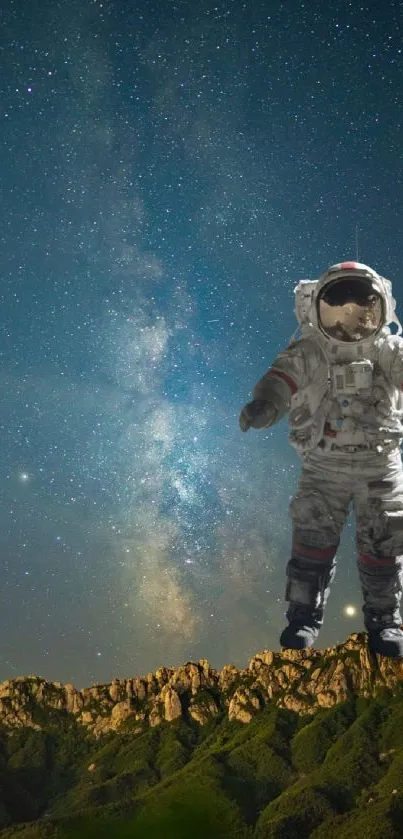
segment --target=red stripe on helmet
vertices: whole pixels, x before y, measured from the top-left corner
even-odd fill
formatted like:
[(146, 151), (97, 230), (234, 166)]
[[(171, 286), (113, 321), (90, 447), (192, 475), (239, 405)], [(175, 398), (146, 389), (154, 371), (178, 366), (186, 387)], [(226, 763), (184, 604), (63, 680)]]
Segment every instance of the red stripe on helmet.
[(344, 270), (345, 269), (357, 269), (359, 263), (351, 261), (349, 262), (345, 262), (340, 264), (340, 268)]
[(293, 396), (297, 392), (298, 388), (296, 384), (291, 377), (282, 371), (271, 368), (268, 374), (276, 376), (284, 380), (290, 388)]

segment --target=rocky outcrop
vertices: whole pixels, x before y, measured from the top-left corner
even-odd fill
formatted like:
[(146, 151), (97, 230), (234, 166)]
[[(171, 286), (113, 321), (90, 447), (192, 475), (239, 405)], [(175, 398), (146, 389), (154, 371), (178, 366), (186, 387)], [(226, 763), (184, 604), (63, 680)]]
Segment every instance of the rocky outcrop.
[(275, 652), (266, 650), (253, 656), (244, 670), (227, 664), (218, 672), (204, 659), (175, 668), (162, 667), (144, 677), (114, 679), (109, 685), (96, 685), (78, 691), (73, 685), (47, 681), (37, 676), (20, 677), (0, 683), (0, 724), (10, 728), (27, 726), (39, 728), (46, 724), (46, 714), (52, 712), (69, 713), (96, 736), (129, 725), (136, 732), (142, 732), (145, 726), (155, 726), (164, 721), (172, 721), (185, 715), (203, 725), (219, 713), (226, 713), (229, 719), (247, 723), (263, 708), (269, 704), (303, 713), (313, 713), (319, 708), (329, 708), (354, 695), (374, 697), (382, 686), (393, 690), (403, 679), (403, 662), (375, 656), (368, 652), (365, 633), (351, 635), (344, 644), (322, 650), (285, 651)]
[(247, 687), (238, 687), (229, 702), (228, 709), (228, 716), (229, 720), (237, 720), (244, 723), (250, 722), (253, 717), (255, 712), (261, 708), (261, 703), (257, 694)]

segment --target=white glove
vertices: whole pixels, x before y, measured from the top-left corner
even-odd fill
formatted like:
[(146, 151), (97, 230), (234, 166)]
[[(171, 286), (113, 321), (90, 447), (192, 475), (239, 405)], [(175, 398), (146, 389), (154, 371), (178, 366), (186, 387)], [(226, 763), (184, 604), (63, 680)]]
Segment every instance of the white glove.
[(242, 410), (239, 419), (240, 428), (244, 432), (248, 431), (250, 427), (257, 429), (259, 429), (271, 426), (275, 420), (277, 413), (277, 411), (271, 403), (264, 400), (253, 400), (245, 405)]

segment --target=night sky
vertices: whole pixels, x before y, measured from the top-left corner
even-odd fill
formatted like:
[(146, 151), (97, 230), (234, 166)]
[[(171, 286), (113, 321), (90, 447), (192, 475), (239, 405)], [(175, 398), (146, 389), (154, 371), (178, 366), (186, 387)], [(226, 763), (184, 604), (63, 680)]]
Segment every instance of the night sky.
[[(289, 500), (296, 488), (299, 460), (287, 442), (286, 421), (268, 431), (240, 433), (237, 417), (253, 386), (295, 330), (293, 289), (300, 278), (315, 278), (332, 263), (356, 257), (356, 233), (360, 259), (392, 280), (400, 317), (403, 313), (402, 3), (340, 2), (325, 10), (323, 0), (275, 2), (91, 0), (4, 0), (0, 13), (0, 260), (1, 267), (0, 680), (30, 673), (83, 686), (206, 657), (217, 668), (228, 662), (245, 667), (249, 656), (264, 648), (278, 649), (284, 621), (285, 568), (290, 548)], [(363, 628), (355, 559), (353, 521), (348, 522), (319, 644), (332, 645)]]

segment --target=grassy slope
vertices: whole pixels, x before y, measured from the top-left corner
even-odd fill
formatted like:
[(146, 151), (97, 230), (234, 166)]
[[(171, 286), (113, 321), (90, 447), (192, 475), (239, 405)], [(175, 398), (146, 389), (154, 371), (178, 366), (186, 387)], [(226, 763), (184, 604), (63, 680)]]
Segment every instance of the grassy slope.
[[(55, 728), (46, 732), (18, 732), (8, 740), (3, 735), (0, 764), (0, 839), (64, 839), (68, 836), (89, 839), (143, 837), (150, 839), (198, 839), (209, 835), (213, 839), (280, 839), (353, 839), (365, 833), (365, 839), (396, 839), (403, 836), (403, 792), (399, 785), (403, 776), (403, 698), (386, 693), (376, 700), (352, 700), (329, 711), (322, 710), (313, 718), (302, 718), (292, 712), (268, 707), (247, 726), (219, 718), (203, 728), (184, 720), (166, 723), (137, 735), (128, 730), (93, 744), (72, 722), (61, 733)], [(8, 814), (23, 804), (23, 819), (38, 818), (46, 808), (50, 818), (31, 824), (6, 826)]]

